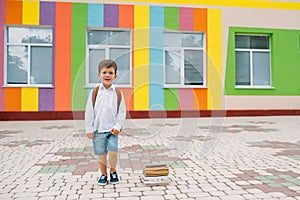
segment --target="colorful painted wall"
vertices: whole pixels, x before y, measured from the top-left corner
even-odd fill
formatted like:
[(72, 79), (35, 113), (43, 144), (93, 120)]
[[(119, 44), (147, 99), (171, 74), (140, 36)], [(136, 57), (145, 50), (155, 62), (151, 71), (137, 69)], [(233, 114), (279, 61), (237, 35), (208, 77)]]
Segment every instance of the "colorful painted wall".
[[(276, 40), (274, 44), (282, 48), (280, 41), (285, 34), (295, 37), (299, 36), (300, 26), (298, 22), (300, 5), (296, 2), (260, 1), (251, 0), (247, 1), (227, 1), (217, 2), (204, 0), (200, 6), (196, 0), (189, 1), (183, 5), (181, 1), (171, 0), (162, 2), (156, 1), (147, 2), (143, 1), (106, 1), (100, 4), (95, 0), (86, 1), (81, 3), (57, 1), (53, 2), (45, 1), (28, 1), (2, 0), (0, 4), (0, 41), (4, 41), (5, 25), (50, 25), (53, 29), (53, 88), (26, 88), (0, 87), (0, 111), (84, 111), (87, 95), (92, 88), (85, 88), (86, 31), (88, 27), (105, 27), (128, 28), (132, 29), (132, 40), (133, 44), (132, 59), (132, 88), (121, 88), (125, 96), (128, 111), (171, 110), (208, 110), (233, 109), (256, 109), (238, 98), (242, 96), (276, 96), (281, 103), (274, 105), (273, 109), (282, 108), (288, 108), (289, 103), (281, 99), (282, 96), (294, 97), (293, 101), (297, 102), (299, 95), (299, 85), (297, 80), (290, 81), (286, 73), (284, 80), (278, 79), (274, 82), (276, 89), (268, 91), (262, 90), (236, 90), (233, 85), (234, 63), (232, 56), (233, 35), (236, 30), (251, 28), (272, 28), (267, 30), (272, 32)], [(207, 75), (207, 88), (163, 88), (163, 56), (162, 49), (164, 29), (183, 31), (206, 31)], [(285, 50), (284, 48), (275, 53), (276, 57), (272, 62), (276, 62), (273, 72), (277, 74), (285, 73), (284, 64), (290, 57), (293, 61), (292, 71), (299, 73), (299, 68), (296, 67), (299, 62), (299, 54), (294, 53), (292, 58), (285, 54), (280, 54)], [(0, 85), (4, 86), (4, 42), (0, 42)], [(294, 50), (299, 48), (299, 42), (295, 44), (287, 38), (286, 42), (291, 45)], [(300, 109), (300, 105), (296, 102), (291, 109)], [(245, 13), (258, 13), (248, 19)], [(267, 22), (263, 25), (262, 20), (271, 20), (271, 25)], [(279, 22), (274, 20), (274, 16), (278, 16)], [(264, 25), (268, 23), (270, 27)]]
[[(122, 88), (125, 95), (128, 110), (178, 110), (221, 109), (221, 101), (219, 97), (222, 93), (220, 82), (211, 82), (208, 86), (216, 89), (210, 93), (210, 89), (163, 89), (163, 67), (158, 67), (163, 65), (162, 49), (163, 39), (163, 29), (186, 31), (202, 31), (207, 32), (207, 51), (211, 56), (207, 67), (209, 76), (217, 76), (221, 71), (221, 65), (216, 71), (214, 62), (220, 64), (221, 56), (221, 49), (212, 47), (221, 45), (221, 12), (217, 9), (175, 7), (107, 4), (77, 3), (49, 2), (17, 1), (6, 0), (6, 11), (0, 13), (6, 17), (1, 24), (40, 25), (49, 25), (53, 26), (54, 40), (53, 48), (54, 52), (53, 60), (54, 80), (54, 88), (15, 88), (7, 87), (1, 88), (1, 110), (6, 111), (70, 111), (84, 110), (87, 94), (91, 90), (85, 88), (85, 71), (86, 33), (87, 27), (112, 27), (129, 28), (133, 30), (133, 49), (132, 54), (133, 60), (132, 64), (133, 82), (133, 88)], [(4, 65), (2, 61), (1, 66), (2, 73)], [(214, 97), (214, 103), (210, 103)]]

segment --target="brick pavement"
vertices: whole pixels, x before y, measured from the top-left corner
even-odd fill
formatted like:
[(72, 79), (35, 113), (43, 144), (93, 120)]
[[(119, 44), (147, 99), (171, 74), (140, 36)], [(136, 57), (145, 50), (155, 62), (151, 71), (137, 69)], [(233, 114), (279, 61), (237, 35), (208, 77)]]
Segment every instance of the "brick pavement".
[[(112, 199), (119, 200), (128, 199), (132, 200), (161, 199), (205, 199), (209, 200), (218, 199), (278, 199), (282, 200), (295, 199), (300, 199), (300, 116), (278, 116), (276, 117), (258, 117), (162, 119), (144, 119), (126, 120), (120, 140), (118, 170), (121, 182), (117, 185), (98, 186), (96, 182), (97, 176), (97, 162), (92, 152), (91, 142), (85, 137), (83, 121), (18, 121), (0, 122), (0, 199), (48, 199)], [(165, 163), (170, 165), (170, 183), (166, 186), (145, 186), (141, 181), (142, 166), (149, 163)]]

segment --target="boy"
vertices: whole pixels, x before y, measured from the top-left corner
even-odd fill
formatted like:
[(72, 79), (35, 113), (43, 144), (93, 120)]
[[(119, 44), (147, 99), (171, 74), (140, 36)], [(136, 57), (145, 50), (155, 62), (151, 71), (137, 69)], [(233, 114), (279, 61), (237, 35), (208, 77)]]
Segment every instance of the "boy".
[(107, 164), (107, 155), (109, 156), (110, 172), (110, 183), (115, 184), (119, 182), (119, 179), (116, 171), (116, 167), (118, 158), (118, 136), (126, 117), (126, 109), (122, 92), (118, 94), (112, 82), (117, 78), (117, 64), (113, 61), (108, 59), (100, 62), (98, 66), (98, 76), (101, 81), (98, 92), (94, 93), (95, 89), (89, 95), (86, 106), (85, 116), (85, 120), (87, 137), (93, 140), (94, 153), (98, 156), (99, 168), (99, 172), (98, 185), (105, 185), (108, 183)]

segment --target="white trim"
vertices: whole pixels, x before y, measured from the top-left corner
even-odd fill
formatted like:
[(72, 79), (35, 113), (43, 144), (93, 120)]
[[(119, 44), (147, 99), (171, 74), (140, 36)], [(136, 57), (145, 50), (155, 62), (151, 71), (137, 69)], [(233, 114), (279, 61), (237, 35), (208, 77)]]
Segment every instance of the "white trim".
[[(248, 37), (255, 36), (261, 36), (268, 37), (269, 41), (269, 48), (267, 49), (261, 49), (243, 48), (235, 48), (234, 52), (235, 54), (235, 60), (236, 58), (236, 53), (239, 52), (249, 52), (250, 60), (250, 85), (236, 85), (236, 82), (235, 84), (235, 88), (263, 88), (272, 89), (272, 76), (271, 71), (272, 67), (271, 58), (271, 34), (247, 34), (237, 33), (239, 34), (235, 34), (234, 37), (239, 36), (250, 36)], [(254, 82), (253, 71), (253, 53), (255, 53), (256, 52), (260, 52), (269, 53), (269, 64), (270, 62), (269, 69), (269, 85), (265, 86), (262, 86), (254, 85), (253, 80)], [(236, 62), (235, 64), (235, 71), (236, 69)], [(238, 77), (235, 77), (235, 81), (236, 79)]]
[(16, 87), (29, 88), (53, 88), (55, 87), (51, 84), (33, 84), (29, 85), (28, 83), (28, 85), (24, 84), (8, 84), (1, 87), (6, 88), (12, 88)]
[(233, 88), (240, 89), (259, 89), (257, 88), (264, 89), (275, 89), (277, 88), (271, 85), (235, 85), (235, 87)]
[[(50, 84), (31, 84), (30, 80), (31, 72), (31, 48), (34, 47), (51, 47), (52, 52), (53, 50), (53, 30), (52, 26), (40, 25), (6, 25), (5, 27), (5, 31), (4, 40), (5, 38), (4, 45), (4, 78), (3, 87), (25, 87), (23, 88), (29, 87), (50, 88), (54, 87), (53, 84), (53, 77), (54, 75), (52, 73), (52, 83)], [(27, 62), (27, 83), (25, 84), (8, 84), (7, 81), (7, 62), (8, 56), (7, 52), (8, 46), (23, 47), (27, 47), (28, 49)], [(38, 29), (47, 29), (51, 30), (52, 43), (20, 43), (8, 42), (8, 29), (11, 28), (20, 28), (29, 29), (33, 28)], [(52, 63), (51, 69), (53, 72), (54, 63)], [(53, 59), (53, 53), (51, 59), (52, 61)]]
[[(163, 73), (163, 80), (164, 88), (207, 88), (207, 84), (206, 86), (207, 81), (206, 72), (207, 72), (206, 45), (206, 34), (205, 32), (181, 31), (165, 30), (164, 33), (168, 33), (189, 34), (202, 34), (202, 47), (190, 47), (176, 46), (172, 47), (168, 46), (167, 47), (163, 46), (163, 64), (164, 68)], [(202, 51), (203, 53), (202, 57), (203, 63), (202, 69), (203, 73), (203, 85), (184, 85), (185, 81), (184, 70), (185, 72), (184, 65), (184, 51), (187, 50), (193, 50)], [(165, 62), (165, 51), (179, 51), (180, 53), (180, 84), (170, 84), (166, 83), (165, 77), (166, 73)]]
[(162, 87), (165, 88), (207, 88), (207, 86), (205, 85), (186, 85), (172, 84), (166, 84)]
[[(89, 50), (104, 50), (105, 52), (105, 59), (109, 59), (110, 58), (109, 53), (111, 48), (125, 49), (129, 49), (130, 54), (129, 59), (129, 69), (130, 71), (129, 84), (123, 85), (125, 84), (120, 85), (115, 83), (116, 87), (129, 88), (133, 87), (132, 86), (132, 29), (124, 28), (118, 28), (98, 27), (88, 27), (86, 33), (86, 73), (85, 77), (86, 77), (85, 83), (85, 87), (87, 88), (91, 88), (95, 87), (95, 86), (100, 83), (90, 83), (89, 80), (89, 69), (90, 71), (89, 61), (88, 56), (89, 58)], [(129, 32), (130, 36), (130, 38), (129, 45), (112, 45), (92, 44), (88, 44), (88, 31), (125, 31)]]

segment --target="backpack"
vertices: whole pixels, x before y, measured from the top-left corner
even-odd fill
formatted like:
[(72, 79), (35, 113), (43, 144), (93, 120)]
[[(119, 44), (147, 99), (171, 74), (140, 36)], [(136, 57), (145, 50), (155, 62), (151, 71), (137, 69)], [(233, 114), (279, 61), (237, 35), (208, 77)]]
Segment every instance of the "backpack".
[[(95, 106), (95, 104), (97, 96), (99, 89), (100, 86), (99, 85), (97, 86), (93, 89), (92, 97), (93, 109)], [(119, 89), (115, 89), (117, 96), (117, 113), (119, 110), (119, 108), (122, 96), (121, 95), (121, 91)]]

